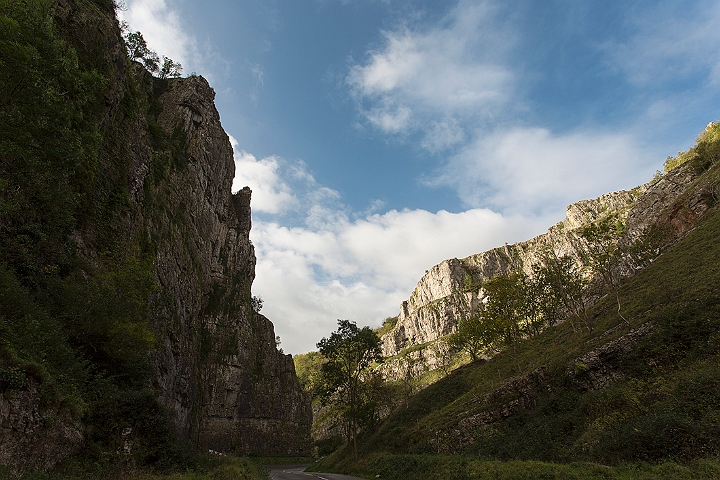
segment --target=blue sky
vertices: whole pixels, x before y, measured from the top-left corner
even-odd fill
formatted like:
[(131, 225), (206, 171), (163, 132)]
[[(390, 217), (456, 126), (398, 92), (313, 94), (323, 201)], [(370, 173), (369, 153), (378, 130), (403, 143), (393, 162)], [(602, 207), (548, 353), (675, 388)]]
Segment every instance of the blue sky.
[(249, 184), (253, 190), (253, 239), (258, 260), (253, 292), (265, 300), (264, 314), (272, 320), (286, 352), (299, 353), (315, 349), (315, 343), (335, 329), (337, 318), (349, 318), (363, 325), (378, 326), (386, 316), (394, 316), (426, 269), (446, 258), (459, 257), (530, 238), (563, 218), (566, 204), (647, 182), (668, 156), (688, 148), (707, 123), (720, 118), (720, 1), (550, 1), (272, 0), (126, 0), (121, 16), (158, 52), (183, 63), (186, 72), (205, 75), (217, 92), (216, 103), (236, 153), (235, 190)]

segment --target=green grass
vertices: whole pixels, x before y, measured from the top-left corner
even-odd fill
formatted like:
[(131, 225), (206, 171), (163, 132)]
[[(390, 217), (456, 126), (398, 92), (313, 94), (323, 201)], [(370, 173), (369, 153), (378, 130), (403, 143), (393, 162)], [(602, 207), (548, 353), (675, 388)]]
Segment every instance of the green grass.
[[(576, 358), (629, 332), (617, 314), (613, 297), (600, 302), (590, 311), (594, 333), (574, 334), (569, 323), (554, 326), (487, 361), (463, 366), (415, 395), (384, 422), (377, 431), (359, 441), (360, 461), (352, 462), (343, 448), (323, 461), (319, 467), (369, 475), (373, 470), (366, 465), (378, 466), (376, 473), (392, 478), (412, 478), (411, 473), (393, 473), (391, 466), (397, 462), (421, 462), (420, 471), (430, 471), (433, 462), (477, 464), (479, 458), (496, 461), (482, 465), (510, 465), (508, 473), (487, 474), (489, 478), (719, 478), (717, 462), (701, 460), (720, 456), (720, 300), (720, 243), (720, 209), (711, 209), (694, 231), (619, 289), (623, 314), (635, 328), (650, 321), (656, 328), (639, 342), (632, 353), (615, 360), (623, 379), (602, 390), (585, 391), (567, 375)], [(522, 378), (542, 366), (541, 379), (528, 385), (525, 396), (513, 389), (491, 396), (489, 401), (479, 401), (513, 378)], [(457, 476), (429, 475), (423, 478), (480, 478), (466, 468)], [(472, 427), (464, 426), (463, 419), (488, 416), (493, 420)], [(502, 414), (502, 407), (517, 399), (522, 405), (508, 415)], [(588, 467), (573, 462), (608, 465), (614, 468)]]
[(267, 470), (263, 465), (269, 464), (260, 459), (253, 459), (230, 456), (219, 456), (207, 454), (201, 455), (190, 455), (188, 462), (184, 467), (176, 466), (172, 468), (167, 468), (163, 471), (145, 466), (140, 468), (129, 465), (120, 466), (116, 463), (88, 462), (81, 459), (71, 459), (49, 473), (40, 471), (25, 471), (20, 477), (12, 476), (9, 470), (0, 468), (0, 479), (27, 480), (95, 480), (102, 478), (108, 480), (257, 480), (267, 479)]
[[(415, 480), (421, 478), (425, 480), (523, 480), (554, 479), (558, 480), (607, 479), (625, 480), (636, 479), (664, 479), (668, 480), (709, 479), (720, 479), (720, 462), (716, 459), (693, 462), (687, 465), (667, 462), (656, 465), (642, 464), (611, 467), (589, 462), (556, 463), (537, 461), (505, 461), (480, 459), (466, 456), (416, 455), (396, 455), (379, 453), (364, 457), (358, 461), (343, 463), (338, 471), (352, 471), (354, 475), (369, 479), (390, 480)], [(309, 470), (323, 471), (323, 467), (312, 466)]]

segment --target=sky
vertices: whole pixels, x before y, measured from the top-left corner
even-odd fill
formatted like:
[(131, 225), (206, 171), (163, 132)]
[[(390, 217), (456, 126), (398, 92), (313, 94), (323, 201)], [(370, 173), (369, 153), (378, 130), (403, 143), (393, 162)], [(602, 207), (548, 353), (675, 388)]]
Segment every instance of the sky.
[(216, 90), (216, 105), (234, 149), (236, 168), (233, 192), (248, 184), (252, 190), (253, 227), (250, 236), (256, 250), (257, 263), (253, 294), (265, 300), (262, 313), (272, 320), (285, 352), (295, 354), (314, 350), (318, 341), (334, 331), (340, 318), (375, 327), (396, 314), (426, 270), (447, 258), (460, 257), (531, 238), (564, 218), (565, 205), (648, 182), (667, 157), (692, 146), (697, 135), (720, 114), (720, 1), (502, 0), (126, 0), (118, 13), (133, 31), (140, 30), (152, 49), (183, 64), (185, 74), (202, 74)]

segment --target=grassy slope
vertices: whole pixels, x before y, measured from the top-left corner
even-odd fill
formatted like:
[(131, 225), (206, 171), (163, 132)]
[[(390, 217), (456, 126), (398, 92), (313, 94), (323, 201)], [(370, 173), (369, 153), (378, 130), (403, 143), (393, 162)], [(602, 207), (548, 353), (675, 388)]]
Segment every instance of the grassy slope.
[(0, 480), (95, 480), (99, 478), (120, 480), (261, 480), (267, 477), (267, 469), (262, 464), (251, 459), (228, 456), (221, 457), (208, 454), (194, 456), (192, 465), (181, 472), (163, 474), (153, 473), (148, 468), (139, 468), (129, 465), (122, 471), (108, 472), (107, 467), (98, 463), (94, 464), (80, 461), (70, 461), (50, 472), (32, 471), (26, 471), (20, 476), (13, 476), (9, 470), (4, 470), (0, 466)]
[[(567, 374), (577, 357), (629, 332), (620, 322), (611, 299), (599, 303), (593, 310), (594, 334), (574, 335), (568, 323), (553, 327), (484, 363), (465, 366), (416, 395), (405, 408), (398, 410), (372, 435), (365, 438), (360, 447), (361, 459), (353, 463), (342, 449), (319, 466), (369, 475), (380, 472), (388, 478), (411, 478), (419, 472), (430, 478), (486, 478), (478, 473), (478, 458), (509, 461), (508, 470), (518, 472), (516, 477), (497, 474), (497, 478), (525, 478), (522, 472), (529, 467), (528, 479), (539, 474), (537, 461), (563, 463), (549, 468), (555, 472), (548, 478), (579, 478), (569, 471), (586, 472), (589, 478), (606, 475), (590, 473), (595, 467), (568, 465), (578, 461), (615, 465), (642, 462), (677, 462), (697, 468), (693, 473), (675, 465), (679, 473), (645, 473), (673, 478), (717, 478), (717, 462), (692, 463), (720, 455), (720, 371), (718, 365), (720, 342), (720, 270), (717, 263), (720, 258), (720, 210), (714, 208), (687, 237), (620, 288), (624, 316), (636, 327), (648, 321), (656, 325), (655, 332), (641, 340), (634, 352), (618, 360), (624, 379), (603, 390), (583, 391), (571, 382)], [(525, 375), (539, 367), (545, 367), (543, 393), (536, 396), (530, 408), (481, 428), (463, 429), (461, 419), (496, 410), (498, 406), (520, 396), (511, 392), (487, 404), (475, 400), (496, 389), (508, 379)], [(622, 475), (645, 476), (639, 471), (604, 469), (609, 478), (635, 478)], [(447, 465), (434, 475), (429, 465)], [(408, 466), (391, 473), (395, 464)], [(436, 454), (460, 454), (444, 458)]]

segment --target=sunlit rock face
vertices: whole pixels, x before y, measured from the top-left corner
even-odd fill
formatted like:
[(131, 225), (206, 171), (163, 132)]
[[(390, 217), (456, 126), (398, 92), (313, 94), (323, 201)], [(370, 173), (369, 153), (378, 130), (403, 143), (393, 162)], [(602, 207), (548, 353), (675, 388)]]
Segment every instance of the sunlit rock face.
[(482, 293), (478, 287), (485, 280), (517, 270), (532, 274), (532, 265), (539, 262), (543, 252), (553, 251), (558, 257), (568, 255), (581, 265), (585, 244), (577, 230), (608, 214), (615, 213), (626, 220), (627, 232), (624, 242), (637, 238), (650, 227), (663, 224), (676, 238), (693, 226), (713, 201), (706, 184), (697, 182), (698, 174), (685, 164), (654, 181), (631, 190), (608, 193), (595, 199), (580, 201), (566, 207), (566, 219), (549, 228), (547, 232), (527, 241), (501, 247), (460, 259), (448, 259), (430, 268), (420, 280), (408, 300), (402, 302), (396, 326), (382, 337), (383, 351), (386, 356), (396, 355), (406, 347), (428, 343), (455, 331), (457, 322), (472, 315), (480, 305)]

